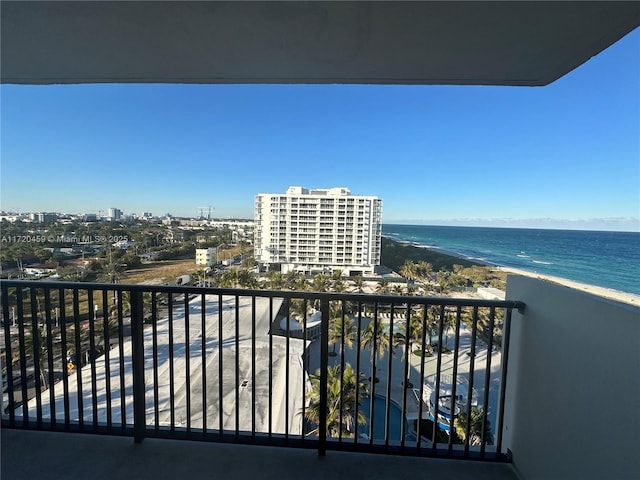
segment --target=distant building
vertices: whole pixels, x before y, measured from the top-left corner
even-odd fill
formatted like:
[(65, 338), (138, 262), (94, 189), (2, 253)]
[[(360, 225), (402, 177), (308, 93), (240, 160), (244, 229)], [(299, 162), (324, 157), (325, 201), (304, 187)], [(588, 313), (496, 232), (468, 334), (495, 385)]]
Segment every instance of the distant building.
[(290, 187), (285, 194), (258, 194), (255, 199), (255, 209), (254, 256), (260, 264), (269, 266), (279, 264), (282, 272), (296, 271), (305, 273), (328, 272), (340, 270), (346, 275), (371, 275), (380, 263), (381, 235), (381, 216), (382, 200), (374, 196), (353, 196), (347, 188), (336, 188), (312, 190), (301, 187)]
[(120, 241), (113, 243), (112, 246), (117, 248), (126, 249), (135, 246), (136, 242), (132, 240), (120, 240)]
[(213, 247), (208, 248), (202, 248), (196, 249), (195, 254), (195, 261), (196, 265), (213, 266), (218, 263), (217, 260), (217, 248)]
[(50, 274), (55, 272), (58, 266), (57, 261), (56, 263), (42, 264), (38, 264), (28, 265), (24, 267), (24, 273), (29, 276), (40, 276)]
[(122, 217), (122, 212), (120, 209), (116, 208), (108, 208), (106, 219), (109, 221), (117, 221), (121, 219)]
[(33, 213), (29, 214), (30, 220), (34, 223), (54, 223), (57, 219), (57, 214), (53, 213), (44, 213)]

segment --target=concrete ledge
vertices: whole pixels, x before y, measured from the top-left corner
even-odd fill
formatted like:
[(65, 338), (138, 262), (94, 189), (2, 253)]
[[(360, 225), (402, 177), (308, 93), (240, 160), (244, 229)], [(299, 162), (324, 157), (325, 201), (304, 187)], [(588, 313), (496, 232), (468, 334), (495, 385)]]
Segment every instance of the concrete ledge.
[(133, 478), (140, 480), (222, 478), (226, 480), (289, 479), (322, 480), (359, 479), (391, 479), (409, 475), (412, 479), (465, 480), (514, 480), (518, 478), (509, 464), (338, 452), (328, 452), (326, 457), (321, 457), (313, 450), (221, 444), (188, 441), (147, 439), (142, 444), (134, 444), (133, 438), (79, 434), (5, 429), (1, 433), (1, 477), (14, 480), (51, 479), (96, 479)]

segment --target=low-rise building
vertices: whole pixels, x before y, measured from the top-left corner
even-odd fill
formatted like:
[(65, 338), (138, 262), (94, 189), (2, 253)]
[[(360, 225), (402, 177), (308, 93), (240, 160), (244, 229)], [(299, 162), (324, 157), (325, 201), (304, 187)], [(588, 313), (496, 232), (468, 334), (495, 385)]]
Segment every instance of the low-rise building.
[(195, 257), (195, 261), (196, 265), (212, 266), (218, 263), (217, 258), (217, 248), (213, 247), (208, 248), (202, 248), (196, 249)]

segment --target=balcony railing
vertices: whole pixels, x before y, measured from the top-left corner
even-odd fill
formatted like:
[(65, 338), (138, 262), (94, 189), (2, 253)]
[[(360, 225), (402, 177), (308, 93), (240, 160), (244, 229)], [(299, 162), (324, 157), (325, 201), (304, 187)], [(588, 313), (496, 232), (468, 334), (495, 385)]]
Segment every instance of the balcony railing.
[(511, 310), (524, 308), (520, 302), (402, 296), (135, 285), (13, 281), (1, 281), (3, 328), (2, 362), (3, 366), (2, 427), (130, 435), (138, 442), (147, 437), (295, 446), (317, 449), (322, 454), (331, 449), (492, 460), (508, 460), (501, 446), (509, 341)]

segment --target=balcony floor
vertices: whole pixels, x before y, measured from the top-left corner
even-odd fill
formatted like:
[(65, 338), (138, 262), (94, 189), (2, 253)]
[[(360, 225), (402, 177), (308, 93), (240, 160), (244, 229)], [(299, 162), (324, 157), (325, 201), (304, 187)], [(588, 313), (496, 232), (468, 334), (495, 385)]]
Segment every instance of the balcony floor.
[(278, 479), (333, 480), (365, 478), (369, 480), (399, 478), (405, 475), (412, 479), (465, 480), (518, 480), (511, 465), (486, 462), (408, 457), (328, 451), (326, 457), (320, 457), (315, 450), (222, 444), (174, 440), (146, 439), (140, 444), (134, 444), (133, 438), (5, 429), (1, 433), (1, 477), (14, 480), (39, 478), (73, 480), (126, 478), (145, 479), (203, 479), (223, 475), (225, 480), (266, 479)]

